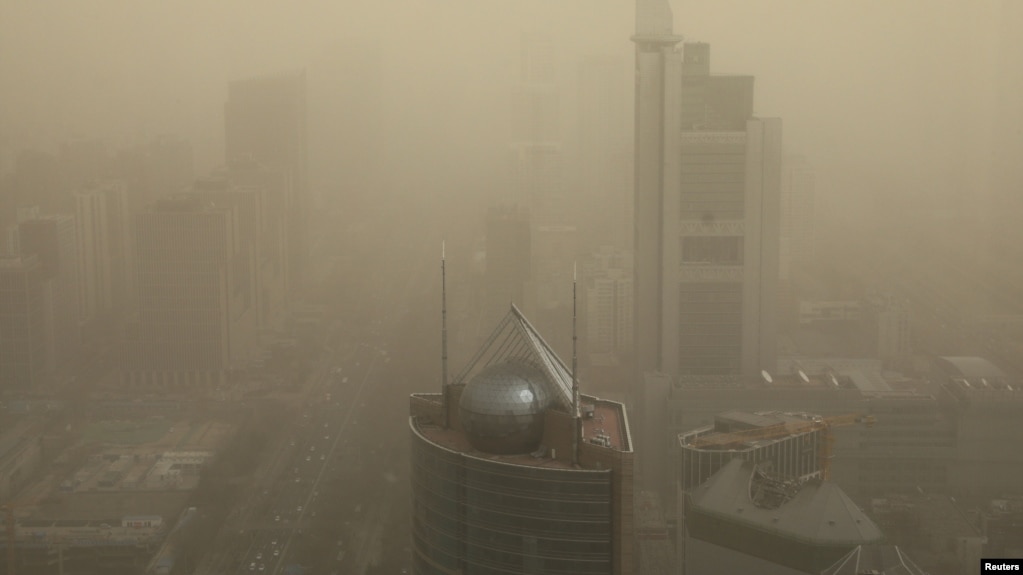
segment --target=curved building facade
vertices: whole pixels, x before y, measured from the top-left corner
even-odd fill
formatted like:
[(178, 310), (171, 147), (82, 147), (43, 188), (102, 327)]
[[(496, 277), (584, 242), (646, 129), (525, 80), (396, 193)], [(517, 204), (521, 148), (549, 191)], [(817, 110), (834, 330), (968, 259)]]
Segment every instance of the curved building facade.
[[(534, 466), (496, 461), (446, 448), (434, 442), (412, 422), (413, 559), (414, 573), (425, 575), (463, 573), (504, 575), (525, 573), (590, 574), (612, 573), (612, 542), (614, 535), (612, 512), (612, 470), (581, 470), (562, 465), (558, 467)], [(551, 459), (538, 459), (550, 466)]]

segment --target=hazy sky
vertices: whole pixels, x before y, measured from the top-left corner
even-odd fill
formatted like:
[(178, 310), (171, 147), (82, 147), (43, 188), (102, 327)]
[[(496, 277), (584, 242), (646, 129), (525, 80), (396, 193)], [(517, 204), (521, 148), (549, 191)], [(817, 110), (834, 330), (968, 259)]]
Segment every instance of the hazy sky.
[[(178, 1), (134, 0), (90, 0), (86, 2), (41, 2), (33, 0), (0, 0), (0, 142), (6, 155), (24, 145), (48, 148), (53, 141), (74, 137), (104, 137), (114, 146), (147, 135), (171, 131), (193, 140), (201, 169), (221, 160), (223, 104), (229, 79), (313, 65), (353, 39), (378, 46), (386, 123), (403, 127), (408, 147), (474, 149), (473, 139), (491, 145), (488, 117), (508, 118), (504, 96), (516, 80), (518, 41), (521, 31), (544, 31), (556, 35), (563, 68), (569, 72), (576, 56), (585, 53), (619, 54), (625, 66), (631, 65), (634, 4), (624, 0), (351, 0), (286, 3), (257, 0)], [(787, 151), (809, 156), (826, 173), (837, 165), (869, 165), (910, 172), (913, 185), (965, 180), (973, 158), (950, 176), (950, 160), (984, 153), (996, 78), (998, 0), (858, 0), (854, 2), (822, 2), (818, 0), (672, 1), (676, 30), (688, 39), (712, 43), (712, 70), (756, 75), (756, 113), (784, 118)], [(1023, 55), (1013, 73), (1023, 75)]]

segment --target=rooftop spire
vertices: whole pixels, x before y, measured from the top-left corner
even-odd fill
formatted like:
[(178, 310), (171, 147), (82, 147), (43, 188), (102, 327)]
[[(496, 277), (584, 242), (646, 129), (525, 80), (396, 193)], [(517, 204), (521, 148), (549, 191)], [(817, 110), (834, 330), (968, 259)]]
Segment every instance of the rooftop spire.
[(447, 387), (448, 383), (447, 364), (447, 338), (446, 315), (446, 274), (445, 263), (446, 259), (445, 252), (445, 243), (442, 239), (442, 255), (441, 260), (442, 282), (442, 390), (442, 403), (444, 407), (444, 412), (443, 416), (445, 429), (448, 424), (448, 408)]

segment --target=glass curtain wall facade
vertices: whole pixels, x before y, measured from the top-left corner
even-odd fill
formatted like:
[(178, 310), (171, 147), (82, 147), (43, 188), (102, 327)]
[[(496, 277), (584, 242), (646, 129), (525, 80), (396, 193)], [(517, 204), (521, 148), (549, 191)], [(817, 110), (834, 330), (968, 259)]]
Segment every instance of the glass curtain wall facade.
[(527, 573), (576, 575), (613, 573), (612, 553), (612, 471), (533, 467), (496, 462), (449, 450), (434, 444), (419, 433), (412, 420), (413, 574), (454, 574), (505, 575)]

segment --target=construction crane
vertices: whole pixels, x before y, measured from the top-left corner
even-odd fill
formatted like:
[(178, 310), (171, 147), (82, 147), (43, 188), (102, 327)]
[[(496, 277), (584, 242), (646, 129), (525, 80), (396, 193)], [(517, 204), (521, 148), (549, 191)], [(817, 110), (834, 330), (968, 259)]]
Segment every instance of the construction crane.
[(821, 463), (821, 475), (824, 480), (830, 479), (830, 466), (834, 439), (831, 432), (832, 428), (860, 424), (870, 427), (876, 422), (875, 416), (859, 413), (826, 417), (815, 417), (811, 419), (782, 422), (774, 425), (727, 433), (715, 433), (695, 438), (690, 444), (693, 448), (704, 449), (726, 450), (738, 448), (752, 441), (770, 440), (815, 431), (823, 431), (819, 453)]

